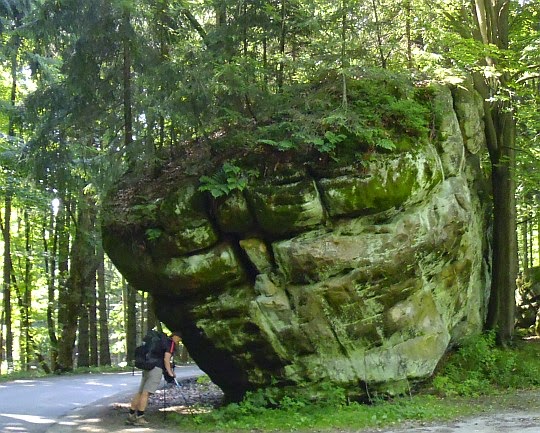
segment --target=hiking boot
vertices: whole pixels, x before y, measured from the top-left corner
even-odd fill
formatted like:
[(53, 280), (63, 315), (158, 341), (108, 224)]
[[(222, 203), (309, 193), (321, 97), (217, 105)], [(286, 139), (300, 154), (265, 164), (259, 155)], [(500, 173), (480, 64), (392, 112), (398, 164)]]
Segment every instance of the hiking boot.
[(135, 413), (131, 414), (130, 412), (127, 417), (125, 423), (133, 425), (136, 419), (136, 415)]
[(145, 419), (144, 415), (140, 416), (136, 416), (132, 424), (136, 426), (144, 426), (150, 423)]

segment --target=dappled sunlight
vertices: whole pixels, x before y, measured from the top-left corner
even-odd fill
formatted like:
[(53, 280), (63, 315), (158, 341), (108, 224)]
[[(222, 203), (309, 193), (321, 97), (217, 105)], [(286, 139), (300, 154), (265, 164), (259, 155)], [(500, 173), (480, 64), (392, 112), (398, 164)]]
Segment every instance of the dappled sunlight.
[(70, 427), (70, 431), (82, 431), (94, 433), (102, 433), (110, 431), (109, 426), (103, 426), (103, 419), (98, 417), (94, 418), (84, 418), (79, 415), (72, 415), (65, 418), (57, 424), (60, 426), (65, 427)]
[(116, 402), (112, 404), (112, 407), (115, 409), (119, 409), (123, 408), (128, 409), (130, 408), (130, 402)]
[(43, 381), (33, 380), (27, 380), (19, 379), (12, 382), (18, 385), (26, 386), (30, 386), (32, 387), (36, 386), (40, 385), (39, 386), (43, 385)]
[(158, 412), (175, 412), (175, 413), (191, 415), (200, 414), (211, 413), (212, 409), (208, 407), (197, 407), (181, 405), (176, 406), (169, 406), (164, 408), (160, 408)]
[(55, 422), (53, 419), (33, 415), (15, 414), (4, 413), (0, 413), (0, 416), (8, 418), (10, 418), (34, 424), (51, 424)]
[(117, 387), (117, 385), (102, 383), (92, 380), (85, 382), (84, 385), (98, 386), (108, 388)]
[(15, 379), (17, 380), (13, 380), (6, 384), (0, 384), (0, 389), (4, 389), (14, 385), (25, 387), (48, 386), (51, 384), (46, 381), (42, 380), (20, 379)]

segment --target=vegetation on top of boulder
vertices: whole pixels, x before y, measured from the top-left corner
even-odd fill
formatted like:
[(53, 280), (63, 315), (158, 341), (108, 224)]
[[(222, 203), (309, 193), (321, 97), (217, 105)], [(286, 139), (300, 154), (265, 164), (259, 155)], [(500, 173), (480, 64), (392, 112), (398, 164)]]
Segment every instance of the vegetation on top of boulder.
[[(343, 157), (349, 153), (397, 150), (401, 151), (409, 149), (413, 144), (412, 140), (427, 140), (430, 127), (431, 108), (429, 94), (424, 86), (417, 85), (409, 75), (393, 73), (386, 71), (361, 69), (347, 79), (347, 104), (344, 105), (340, 77), (328, 75), (316, 81), (290, 86), (280, 93), (266, 95), (254, 109), (256, 121), (248, 124), (236, 124), (216, 141), (219, 147), (234, 145), (241, 142), (253, 145), (262, 144), (279, 151), (295, 150), (300, 152), (311, 151), (330, 154), (336, 157)], [(403, 141), (404, 135), (410, 139)]]
[[(280, 93), (266, 95), (253, 108), (255, 121), (239, 122), (212, 136), (209, 140), (211, 151), (217, 158), (221, 155), (220, 163), (209, 167), (200, 178), (202, 191), (209, 191), (214, 198), (228, 194), (234, 190), (243, 190), (249, 179), (258, 175), (256, 168), (262, 162), (267, 170), (284, 162), (294, 161), (314, 165), (345, 165), (355, 163), (361, 164), (375, 153), (404, 152), (421, 145), (429, 140), (433, 116), (430, 90), (424, 83), (418, 84), (408, 75), (392, 73), (379, 70), (360, 70), (347, 80), (347, 104), (344, 105), (340, 79), (336, 76), (326, 76), (316, 81), (290, 86)], [(224, 160), (222, 156), (226, 148), (229, 159)]]

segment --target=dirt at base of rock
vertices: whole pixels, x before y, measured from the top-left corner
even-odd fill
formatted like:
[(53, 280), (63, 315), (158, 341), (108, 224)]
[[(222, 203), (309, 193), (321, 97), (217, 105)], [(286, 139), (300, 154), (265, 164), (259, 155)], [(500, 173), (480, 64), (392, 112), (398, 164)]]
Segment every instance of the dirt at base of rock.
[[(192, 378), (186, 379), (178, 380), (178, 386), (174, 383), (162, 383), (159, 389), (149, 397), (148, 405), (146, 410), (148, 413), (176, 411), (177, 412), (189, 412), (190, 408), (201, 407), (220, 407), (223, 403), (224, 395), (220, 388), (209, 380)], [(122, 410), (126, 410), (129, 405), (129, 400), (124, 401), (126, 402), (115, 405), (115, 409)]]

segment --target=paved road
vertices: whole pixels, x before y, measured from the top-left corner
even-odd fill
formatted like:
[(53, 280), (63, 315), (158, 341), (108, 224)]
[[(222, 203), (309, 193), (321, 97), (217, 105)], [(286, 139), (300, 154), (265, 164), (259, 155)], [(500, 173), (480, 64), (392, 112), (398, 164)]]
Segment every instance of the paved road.
[[(135, 375), (128, 373), (93, 374), (70, 376), (62, 376), (31, 380), (18, 380), (4, 383), (0, 383), (0, 433), (44, 433), (53, 424), (73, 410), (84, 407), (103, 399), (122, 393), (131, 393), (136, 390), (140, 379), (140, 373), (136, 370)], [(176, 373), (179, 378), (196, 376), (202, 373), (196, 366), (177, 366)]]

